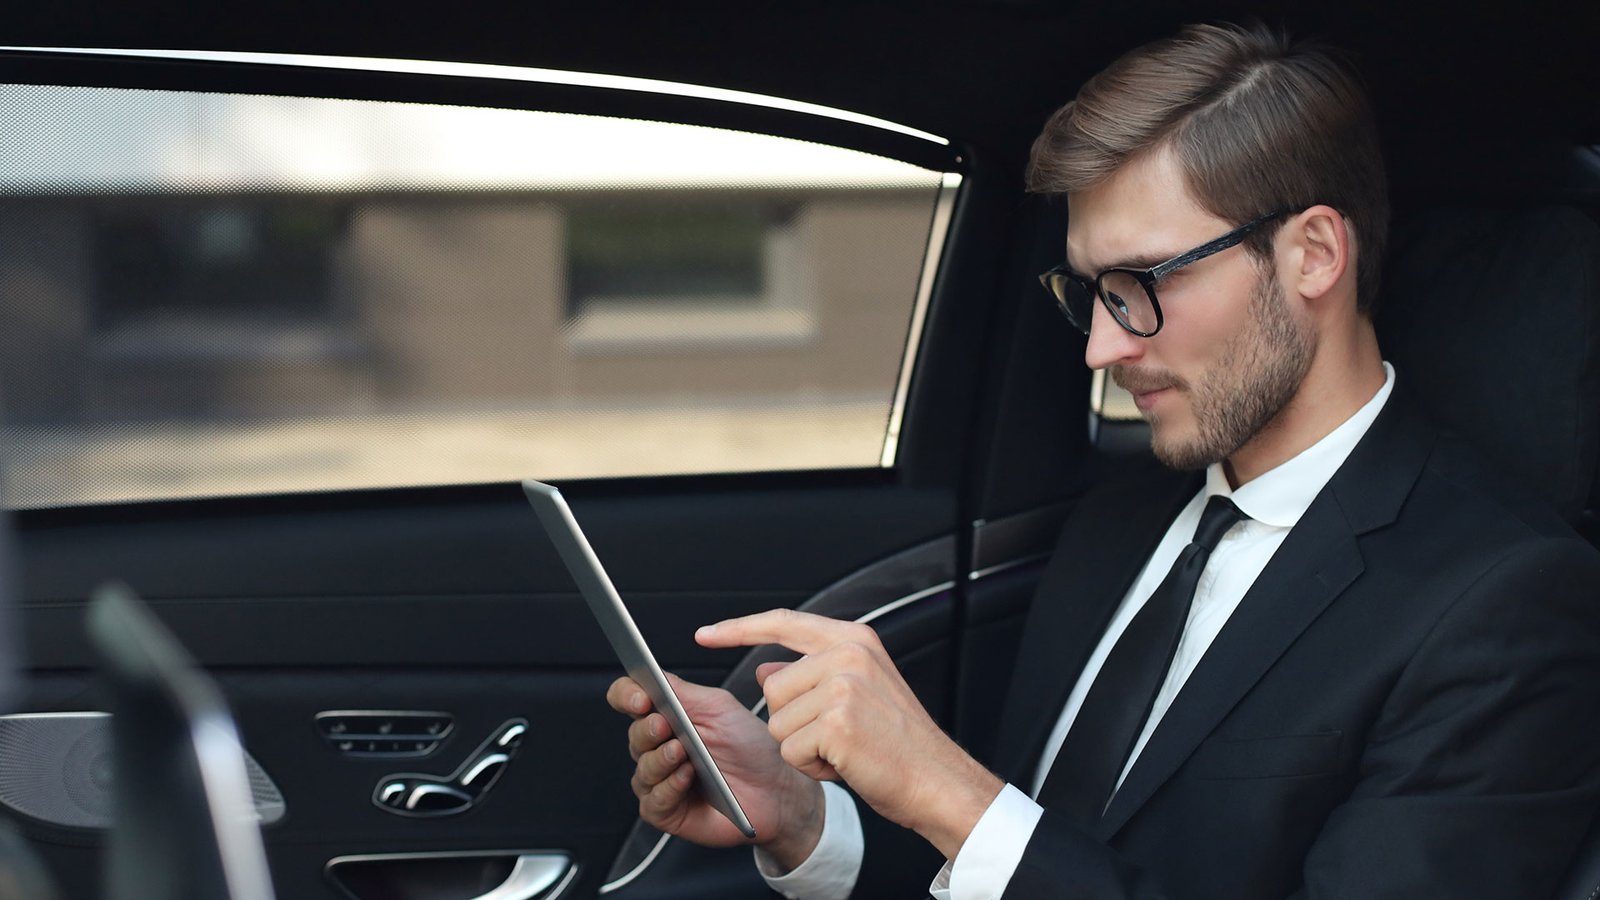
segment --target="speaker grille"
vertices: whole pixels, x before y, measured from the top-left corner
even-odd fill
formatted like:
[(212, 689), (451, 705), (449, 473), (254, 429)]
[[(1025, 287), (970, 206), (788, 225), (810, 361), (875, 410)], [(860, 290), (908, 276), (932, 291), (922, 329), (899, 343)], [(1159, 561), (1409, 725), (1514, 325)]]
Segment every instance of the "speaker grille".
[[(110, 714), (98, 712), (73, 712), (0, 716), (0, 805), (29, 817), (60, 826), (105, 829), (111, 825), (112, 754)], [(246, 764), (256, 810), (264, 825), (281, 820), (287, 810), (283, 796), (267, 773), (246, 753)]]

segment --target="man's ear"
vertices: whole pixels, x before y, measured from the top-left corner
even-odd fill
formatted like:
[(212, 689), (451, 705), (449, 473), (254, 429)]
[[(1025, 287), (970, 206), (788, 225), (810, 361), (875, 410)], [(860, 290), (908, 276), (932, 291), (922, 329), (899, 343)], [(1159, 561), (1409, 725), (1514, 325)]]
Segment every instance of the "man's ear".
[(1343, 280), (1347, 270), (1353, 276), (1354, 240), (1342, 215), (1331, 206), (1317, 205), (1308, 208), (1290, 219), (1284, 230), (1284, 236), (1289, 243), (1290, 258), (1293, 268), (1286, 275), (1292, 281), (1287, 287), (1313, 303), (1327, 298)]

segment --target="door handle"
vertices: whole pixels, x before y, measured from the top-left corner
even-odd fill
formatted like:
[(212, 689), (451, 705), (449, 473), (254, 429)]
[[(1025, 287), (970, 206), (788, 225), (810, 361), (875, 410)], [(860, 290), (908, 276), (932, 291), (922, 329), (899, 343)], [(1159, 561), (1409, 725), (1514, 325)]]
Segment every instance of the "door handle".
[(394, 853), (348, 856), (331, 859), (325, 866), (326, 877), (354, 900), (429, 900), (461, 897), (471, 891), (483, 889), (492, 873), (505, 873), (499, 884), (470, 900), (555, 900), (568, 888), (580, 869), (569, 853), (552, 850), (502, 850), (486, 851)]
[(471, 900), (531, 900), (544, 896), (544, 892), (561, 882), (548, 896), (555, 897), (576, 872), (569, 858), (562, 854), (524, 854), (519, 856), (511, 872), (502, 884)]

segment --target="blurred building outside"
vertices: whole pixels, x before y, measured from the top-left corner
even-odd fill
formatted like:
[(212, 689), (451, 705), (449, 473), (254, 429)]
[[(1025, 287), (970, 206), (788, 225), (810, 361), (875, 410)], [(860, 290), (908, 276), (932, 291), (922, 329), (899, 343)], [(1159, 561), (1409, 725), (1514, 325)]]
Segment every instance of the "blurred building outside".
[(1, 87), (0, 183), (0, 386), (6, 407), (10, 505), (24, 506), (418, 484), (872, 466), (880, 463), (943, 174), (838, 148), (706, 128), (545, 113), (356, 101), (27, 86)]

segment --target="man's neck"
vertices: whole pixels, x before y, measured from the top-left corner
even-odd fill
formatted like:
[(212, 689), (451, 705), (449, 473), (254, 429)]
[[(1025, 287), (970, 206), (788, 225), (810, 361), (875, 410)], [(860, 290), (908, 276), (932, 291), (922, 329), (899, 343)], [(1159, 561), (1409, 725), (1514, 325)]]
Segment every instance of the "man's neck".
[(1300, 387), (1280, 412), (1238, 450), (1224, 461), (1223, 466), (1231, 486), (1235, 489), (1291, 459), (1315, 444), (1351, 417), (1375, 395), (1385, 382), (1381, 353), (1369, 325), (1353, 337), (1349, 346), (1337, 348), (1321, 347)]

